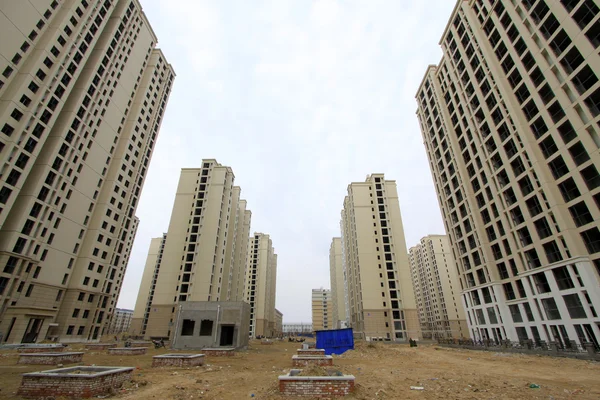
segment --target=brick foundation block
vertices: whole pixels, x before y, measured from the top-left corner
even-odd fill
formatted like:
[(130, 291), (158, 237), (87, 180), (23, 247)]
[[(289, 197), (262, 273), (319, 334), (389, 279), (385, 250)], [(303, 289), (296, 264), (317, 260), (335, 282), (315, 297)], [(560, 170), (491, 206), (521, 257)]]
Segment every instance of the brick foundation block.
[(52, 365), (61, 364), (67, 364), (78, 363), (82, 362), (84, 352), (63, 352), (59, 353), (20, 353), (18, 363), (21, 364)]

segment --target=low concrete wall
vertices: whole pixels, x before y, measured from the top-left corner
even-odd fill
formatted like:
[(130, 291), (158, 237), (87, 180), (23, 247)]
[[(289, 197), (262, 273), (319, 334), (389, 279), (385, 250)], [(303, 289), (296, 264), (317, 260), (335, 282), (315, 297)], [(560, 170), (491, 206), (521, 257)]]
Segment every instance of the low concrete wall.
[(149, 347), (153, 345), (154, 344), (150, 341), (132, 341), (131, 343), (131, 347), (135, 348), (140, 347)]
[(148, 348), (146, 347), (129, 347), (127, 348), (109, 348), (108, 350), (108, 354), (111, 355), (142, 355), (146, 354)]
[(438, 345), (442, 347), (473, 350), (512, 353), (516, 353), (530, 355), (541, 355), (546, 356), (570, 358), (594, 361), (600, 361), (600, 354), (591, 351), (585, 352), (574, 352), (562, 351), (556, 348), (549, 350), (538, 349), (516, 348), (504, 346), (487, 346), (460, 344), (438, 343)]
[(332, 356), (320, 355), (293, 355), (292, 358), (292, 363), (294, 367), (311, 366), (333, 366), (333, 360)]
[(305, 355), (319, 355), (324, 356), (325, 354), (325, 350), (323, 349), (298, 349), (297, 351), (298, 355), (302, 356)]
[(291, 370), (289, 375), (279, 376), (279, 390), (282, 395), (287, 396), (320, 397), (339, 397), (348, 395), (354, 392), (355, 384), (355, 378), (353, 375), (333, 376), (318, 377), (316, 376), (296, 376), (302, 370)]
[(63, 352), (65, 348), (64, 346), (60, 345), (58, 346), (42, 346), (38, 347), (34, 346), (30, 346), (18, 347), (17, 350), (20, 353), (34, 353)]
[(235, 349), (233, 348), (204, 348), (206, 349), (202, 349), (202, 353), (206, 356), (234, 356), (235, 354)]
[(82, 362), (84, 352), (64, 352), (60, 353), (23, 353), (19, 354), (18, 364), (30, 364), (47, 365), (66, 364), (77, 363)]
[(165, 355), (154, 356), (153, 359), (152, 367), (190, 367), (199, 366), (204, 364), (204, 354), (163, 354)]
[(272, 345), (273, 343), (273, 341), (269, 340), (261, 340), (261, 345)]
[(115, 348), (118, 346), (117, 343), (89, 343), (85, 345), (85, 349), (88, 350), (93, 350), (102, 351), (106, 350), (110, 348)]
[(17, 394), (22, 397), (27, 398), (48, 398), (49, 396), (60, 397), (89, 398), (108, 393), (115, 388), (121, 387), (123, 383), (131, 380), (132, 374), (134, 368), (128, 367), (72, 367), (46, 371), (22, 374), (22, 382)]

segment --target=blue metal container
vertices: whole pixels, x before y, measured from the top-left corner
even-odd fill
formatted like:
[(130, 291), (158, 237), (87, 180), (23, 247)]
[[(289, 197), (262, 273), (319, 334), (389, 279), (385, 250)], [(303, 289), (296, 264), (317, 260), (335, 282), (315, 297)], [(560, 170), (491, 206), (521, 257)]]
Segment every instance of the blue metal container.
[(325, 355), (337, 354), (341, 354), (348, 350), (354, 349), (354, 345), (353, 332), (352, 328), (345, 328), (347, 329), (327, 330), (322, 330), (316, 331), (316, 348), (325, 350)]

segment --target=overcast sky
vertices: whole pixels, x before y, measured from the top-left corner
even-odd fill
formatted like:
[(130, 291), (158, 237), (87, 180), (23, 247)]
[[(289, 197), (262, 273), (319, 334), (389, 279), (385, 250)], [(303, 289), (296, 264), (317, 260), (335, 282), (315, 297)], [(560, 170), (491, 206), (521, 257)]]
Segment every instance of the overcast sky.
[(252, 215), (252, 232), (270, 233), (278, 258), (276, 307), (283, 313), (284, 322), (311, 322), (311, 288), (329, 287), (329, 248), (332, 237), (339, 236), (340, 213), (349, 182), (363, 181), (368, 173), (381, 172), (397, 182), (407, 246), (415, 245), (423, 235), (445, 233), (416, 116), (415, 94), (428, 64), (437, 64), (442, 56), (438, 42), (456, 1), (452, 0), (347, 0), (271, 0), (141, 0), (167, 60), (175, 67), (176, 78), (137, 212), (140, 222), (118, 307), (134, 308), (150, 239), (167, 231), (181, 167), (199, 167), (202, 158), (216, 158), (219, 163), (232, 167)]

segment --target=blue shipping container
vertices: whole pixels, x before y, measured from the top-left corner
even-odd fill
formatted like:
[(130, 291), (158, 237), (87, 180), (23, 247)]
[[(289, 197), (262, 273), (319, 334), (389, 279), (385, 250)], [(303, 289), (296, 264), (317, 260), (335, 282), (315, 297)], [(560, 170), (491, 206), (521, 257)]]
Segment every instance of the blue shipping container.
[(345, 328), (347, 329), (329, 330), (322, 330), (316, 331), (316, 348), (325, 350), (325, 355), (338, 354), (342, 354), (348, 350), (354, 349), (354, 345), (353, 332), (352, 328)]

